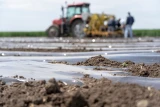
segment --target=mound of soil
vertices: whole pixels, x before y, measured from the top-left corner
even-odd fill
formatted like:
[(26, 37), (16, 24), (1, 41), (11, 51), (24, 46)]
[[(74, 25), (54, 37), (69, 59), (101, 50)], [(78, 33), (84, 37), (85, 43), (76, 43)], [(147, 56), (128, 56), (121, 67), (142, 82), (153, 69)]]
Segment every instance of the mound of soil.
[[(136, 76), (149, 77), (154, 77), (152, 78), (160, 77), (160, 64), (154, 63), (156, 64), (151, 65), (139, 64), (135, 64), (134, 62), (130, 61), (126, 61), (122, 63), (121, 62), (113, 61), (110, 60), (105, 58), (106, 57), (102, 57), (101, 55), (93, 57), (92, 57), (83, 62), (78, 62), (76, 65), (92, 66), (104, 66), (115, 67), (119, 68), (124, 67), (129, 68), (125, 71), (127, 72), (131, 72), (132, 74), (132, 75)], [(95, 70), (106, 70), (108, 69), (95, 68)]]
[(153, 78), (158, 77), (160, 77), (160, 64), (155, 63), (155, 64), (152, 65), (138, 64), (131, 66), (127, 71), (132, 73), (133, 75), (147, 77), (155, 77)]
[(128, 61), (123, 62), (123, 63), (115, 61), (110, 60), (100, 55), (98, 56), (92, 57), (83, 62), (79, 62), (75, 65), (93, 66), (101, 66), (116, 67), (125, 67), (135, 64), (134, 62)]
[(152, 107), (150, 106), (159, 107), (160, 105), (160, 92), (157, 90), (153, 89), (149, 87), (142, 87), (138, 85), (132, 84), (113, 83), (109, 80), (103, 78), (98, 80), (93, 78), (90, 78), (88, 75), (81, 79), (83, 80), (85, 84), (82, 87), (73, 85), (66, 85), (59, 81), (55, 81), (55, 78), (51, 79), (47, 82), (43, 80), (39, 81), (34, 81), (23, 83), (15, 83), (11, 85), (6, 85), (1, 80), (0, 83), (0, 107), (54, 107), (132, 107)]

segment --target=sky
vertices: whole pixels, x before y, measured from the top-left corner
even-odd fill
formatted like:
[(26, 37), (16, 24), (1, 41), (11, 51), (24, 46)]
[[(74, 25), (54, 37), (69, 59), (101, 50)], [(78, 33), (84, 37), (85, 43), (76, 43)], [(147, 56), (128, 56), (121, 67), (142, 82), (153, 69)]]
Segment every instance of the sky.
[(135, 22), (133, 26), (134, 29), (159, 29), (160, 27), (160, 20), (159, 22), (160, 16), (160, 8), (159, 3), (160, 5), (160, 0), (7, 0), (0, 0), (0, 31), (43, 31), (47, 29), (51, 24), (53, 19), (56, 19), (60, 17), (61, 13), (61, 5), (65, 5), (65, 1), (69, 4), (69, 3), (78, 2), (87, 2), (91, 3), (91, 13), (101, 13), (103, 12), (107, 14), (113, 14), (118, 18), (126, 19), (128, 10), (134, 16), (135, 20)]

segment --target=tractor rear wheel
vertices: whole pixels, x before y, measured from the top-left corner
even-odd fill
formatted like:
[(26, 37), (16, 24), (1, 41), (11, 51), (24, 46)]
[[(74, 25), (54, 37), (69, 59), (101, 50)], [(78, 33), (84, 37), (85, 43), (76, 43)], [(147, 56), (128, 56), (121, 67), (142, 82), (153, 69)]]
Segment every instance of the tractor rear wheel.
[(59, 35), (59, 28), (57, 26), (53, 25), (51, 26), (50, 26), (46, 32), (48, 37), (58, 37)]
[(74, 37), (76, 37), (81, 38), (85, 36), (85, 34), (83, 30), (84, 28), (84, 24), (82, 20), (76, 20), (76, 22), (75, 20), (71, 26), (71, 30)]

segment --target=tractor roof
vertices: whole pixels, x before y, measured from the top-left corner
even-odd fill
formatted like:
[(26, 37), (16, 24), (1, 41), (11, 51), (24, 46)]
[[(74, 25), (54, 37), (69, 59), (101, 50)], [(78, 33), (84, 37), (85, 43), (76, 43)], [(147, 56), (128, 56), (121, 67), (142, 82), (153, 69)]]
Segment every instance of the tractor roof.
[(68, 7), (77, 6), (81, 6), (85, 5), (89, 6), (91, 4), (83, 2), (81, 3), (77, 3), (69, 4)]

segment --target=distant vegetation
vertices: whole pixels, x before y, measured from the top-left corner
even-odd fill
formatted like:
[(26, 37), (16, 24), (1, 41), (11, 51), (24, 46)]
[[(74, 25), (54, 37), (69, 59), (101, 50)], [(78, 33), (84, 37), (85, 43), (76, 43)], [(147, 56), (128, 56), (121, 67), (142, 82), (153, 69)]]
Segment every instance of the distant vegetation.
[[(46, 37), (46, 33), (42, 31), (38, 32), (0, 32), (0, 37)], [(135, 30), (133, 31), (135, 36), (137, 37), (146, 36), (150, 36), (155, 37), (159, 36), (160, 38), (160, 29), (155, 29), (153, 30)]]
[(160, 38), (160, 29), (155, 29), (151, 30), (135, 30), (133, 31), (135, 36), (139, 36), (137, 37), (144, 36), (150, 36), (155, 37), (159, 36)]
[(39, 37), (46, 36), (45, 32), (0, 32), (0, 37)]

